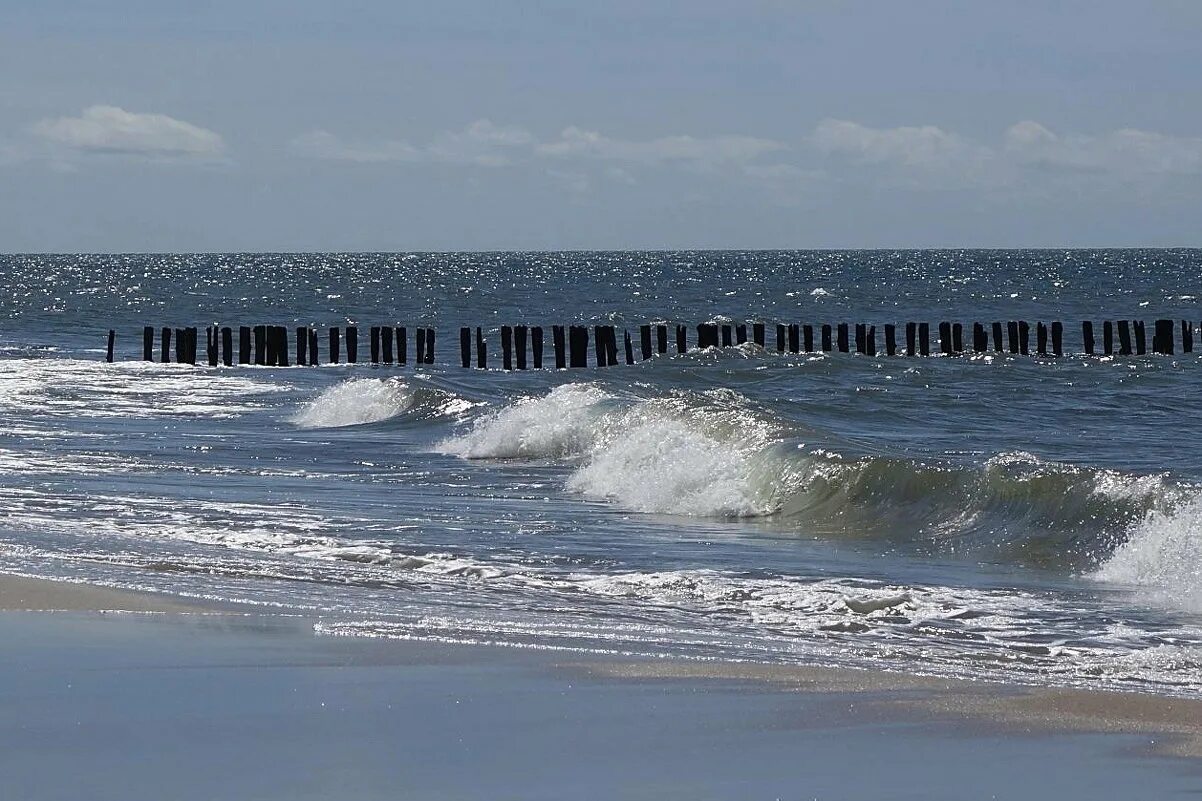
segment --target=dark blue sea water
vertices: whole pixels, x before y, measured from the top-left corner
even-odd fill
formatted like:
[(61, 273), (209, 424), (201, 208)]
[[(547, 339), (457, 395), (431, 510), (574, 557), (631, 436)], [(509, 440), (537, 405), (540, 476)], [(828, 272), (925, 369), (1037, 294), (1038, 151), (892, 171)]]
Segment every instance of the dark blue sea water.
[[(676, 656), (860, 666), (1027, 683), (1193, 693), (1202, 688), (1202, 353), (1116, 358), (1081, 356), (1081, 319), (1202, 319), (1202, 250), (671, 253), (0, 256), (0, 570), (316, 611), (323, 632)], [(517, 372), (462, 370), (457, 347), (460, 324), (488, 328), (495, 367), (500, 324), (612, 324), (632, 331), (645, 322), (689, 323), (726, 320), (776, 323), (887, 323), (1064, 320), (1068, 355), (1059, 359), (1003, 354), (923, 358), (766, 352), (752, 345), (686, 353), (605, 369)], [(141, 326), (424, 324), (440, 332), (435, 365), (211, 368), (141, 362)], [(117, 329), (117, 363), (102, 361), (107, 329)]]

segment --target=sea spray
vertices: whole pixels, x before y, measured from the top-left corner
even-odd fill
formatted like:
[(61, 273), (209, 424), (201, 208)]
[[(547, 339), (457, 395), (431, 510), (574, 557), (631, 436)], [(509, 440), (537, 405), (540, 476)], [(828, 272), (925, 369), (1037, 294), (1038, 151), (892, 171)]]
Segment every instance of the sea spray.
[(1202, 495), (1171, 512), (1153, 511), (1132, 531), (1130, 536), (1092, 576), (1096, 579), (1138, 587), (1148, 597), (1161, 604), (1191, 611), (1202, 611)]
[(359, 425), (384, 420), (404, 412), (413, 403), (413, 393), (406, 384), (390, 380), (367, 378), (347, 379), (326, 390), (295, 413), (291, 421), (303, 428), (329, 428)]

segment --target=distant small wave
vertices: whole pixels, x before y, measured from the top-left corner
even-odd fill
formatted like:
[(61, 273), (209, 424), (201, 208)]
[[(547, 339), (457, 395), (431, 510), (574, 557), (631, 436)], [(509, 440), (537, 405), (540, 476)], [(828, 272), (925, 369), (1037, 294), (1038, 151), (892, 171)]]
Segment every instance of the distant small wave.
[(389, 379), (358, 378), (346, 380), (324, 391), (297, 411), (290, 421), (302, 428), (334, 428), (375, 423), (404, 414), (415, 417), (433, 418), (454, 416), (468, 410), (477, 404), (440, 389), (429, 387), (414, 387), (404, 382)]

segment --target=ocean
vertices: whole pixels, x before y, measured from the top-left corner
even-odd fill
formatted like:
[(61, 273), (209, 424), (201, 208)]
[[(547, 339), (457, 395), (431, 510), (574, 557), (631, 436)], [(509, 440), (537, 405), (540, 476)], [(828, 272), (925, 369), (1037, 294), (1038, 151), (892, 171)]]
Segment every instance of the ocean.
[[(662, 657), (866, 668), (1013, 683), (1193, 695), (1202, 689), (1202, 355), (1081, 356), (1081, 320), (1202, 319), (1202, 250), (921, 251), (0, 256), (0, 571), (271, 607), (317, 616), (319, 633)], [(647, 322), (697, 323), (757, 321), (807, 324), (1008, 321), (1064, 321), (1066, 355), (1060, 359), (993, 353), (930, 358), (776, 352), (745, 343), (604, 369), (500, 371), (499, 325), (607, 324), (632, 331)], [(439, 333), (435, 364), (216, 368), (141, 362), (141, 327), (214, 325), (430, 326)], [(463, 324), (487, 329), (493, 370), (465, 370), (459, 365), (458, 330)], [(117, 362), (104, 363), (105, 336), (115, 328)]]

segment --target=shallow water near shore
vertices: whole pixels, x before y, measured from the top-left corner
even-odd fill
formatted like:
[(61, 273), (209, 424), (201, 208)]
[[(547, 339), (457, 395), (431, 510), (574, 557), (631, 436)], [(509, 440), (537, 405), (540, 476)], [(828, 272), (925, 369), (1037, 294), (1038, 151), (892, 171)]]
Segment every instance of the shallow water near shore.
[[(1063, 320), (1068, 351), (1080, 351), (1080, 319), (1202, 318), (1195, 287), (1202, 265), (1199, 251), (916, 251), (912, 252), (0, 257), (0, 569), (224, 600), (241, 600), (316, 614), (323, 633), (691, 658), (875, 668), (950, 677), (1192, 695), (1202, 688), (1202, 430), (1196, 414), (1200, 356), (1044, 359), (1004, 355), (920, 359), (766, 352), (753, 346), (662, 357), (626, 368), (515, 372), (461, 370), (455, 333), (460, 325), (611, 323), (632, 329), (647, 321), (857, 322)], [(431, 324), (441, 333), (435, 365), (217, 369), (140, 363), (141, 325), (300, 325)], [(103, 333), (117, 328), (119, 363), (102, 363)]]

